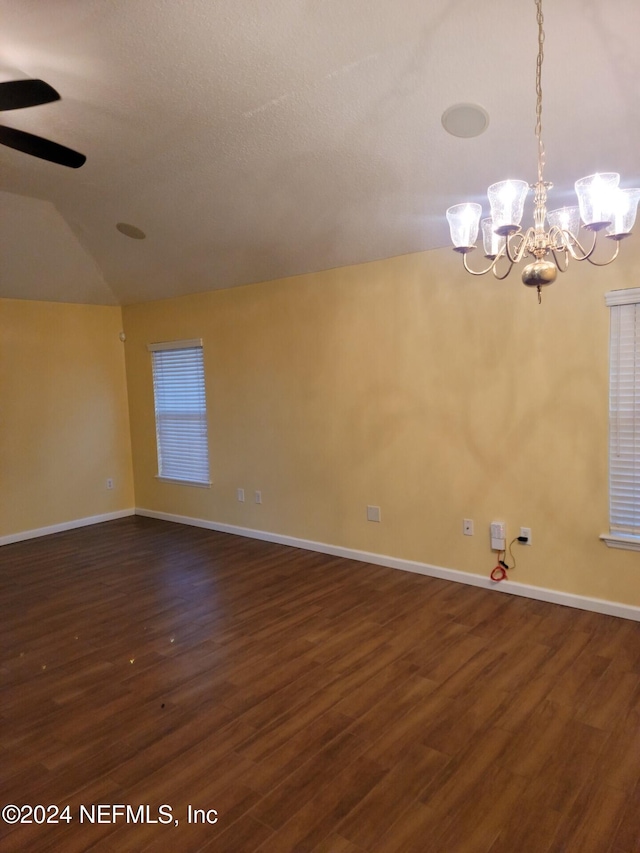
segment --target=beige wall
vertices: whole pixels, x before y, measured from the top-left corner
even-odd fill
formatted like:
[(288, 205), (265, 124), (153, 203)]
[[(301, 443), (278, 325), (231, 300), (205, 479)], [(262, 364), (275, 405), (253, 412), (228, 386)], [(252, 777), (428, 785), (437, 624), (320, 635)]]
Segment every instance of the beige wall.
[[(11, 535), (134, 507), (134, 503), (123, 344), (118, 337), (122, 327), (121, 308), (113, 307), (61, 304), (0, 299), (0, 537)], [(114, 479), (114, 490), (106, 490), (106, 478)]]
[[(507, 521), (509, 538), (523, 525), (533, 528), (533, 546), (517, 548), (518, 565), (511, 577), (523, 583), (635, 605), (640, 605), (640, 567), (636, 553), (609, 550), (597, 537), (608, 529), (607, 478), (608, 314), (602, 295), (609, 290), (637, 285), (637, 263), (598, 270), (577, 265), (545, 293), (541, 307), (515, 274), (507, 281), (471, 277), (458, 270), (459, 257), (448, 250), (414, 255), (280, 281), (127, 307), (123, 311), (137, 506), (147, 509), (211, 520), (487, 575), (495, 564), (487, 530), (491, 520)], [(157, 482), (151, 368), (147, 342), (203, 337), (209, 414), (212, 488), (207, 490)], [(381, 505), (382, 523), (366, 522), (366, 504)], [(462, 536), (462, 518), (475, 519), (475, 537)], [(247, 503), (236, 502), (236, 487), (247, 489)], [(263, 505), (252, 503), (254, 489), (262, 490)]]

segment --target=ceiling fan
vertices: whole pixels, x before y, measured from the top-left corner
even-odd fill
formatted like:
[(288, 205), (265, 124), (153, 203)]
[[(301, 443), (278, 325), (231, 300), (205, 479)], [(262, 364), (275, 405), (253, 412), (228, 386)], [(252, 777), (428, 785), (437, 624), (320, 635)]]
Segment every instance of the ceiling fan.
[[(0, 125), (0, 143), (14, 149), (51, 162), (73, 168), (78, 168), (85, 163), (86, 158), (83, 154), (34, 134)], [(26, 108), (60, 100), (58, 92), (42, 80), (34, 79), (0, 82), (0, 111)]]

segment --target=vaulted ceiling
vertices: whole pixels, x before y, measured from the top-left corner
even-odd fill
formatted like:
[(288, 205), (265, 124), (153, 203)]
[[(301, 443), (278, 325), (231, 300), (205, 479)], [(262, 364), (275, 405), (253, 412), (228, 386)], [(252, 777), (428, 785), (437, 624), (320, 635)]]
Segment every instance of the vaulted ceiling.
[[(537, 38), (534, 0), (159, 0), (0, 0), (0, 80), (43, 78), (63, 96), (59, 102), (3, 113), (1, 123), (46, 137), (86, 154), (87, 163), (76, 171), (0, 146), (0, 297), (123, 304), (271, 279), (449, 245), (444, 210), (461, 200), (484, 201), (487, 184), (509, 177), (536, 179), (534, 74)], [(575, 179), (595, 171), (619, 171), (624, 186), (640, 186), (640, 4), (635, 0), (546, 0), (543, 129), (547, 155), (546, 178), (554, 182), (550, 208), (570, 202)], [(481, 105), (491, 118), (486, 132), (474, 138), (458, 138), (445, 132), (440, 118), (448, 107), (461, 101)], [(115, 228), (118, 222), (132, 224), (147, 234), (144, 240), (130, 239)]]

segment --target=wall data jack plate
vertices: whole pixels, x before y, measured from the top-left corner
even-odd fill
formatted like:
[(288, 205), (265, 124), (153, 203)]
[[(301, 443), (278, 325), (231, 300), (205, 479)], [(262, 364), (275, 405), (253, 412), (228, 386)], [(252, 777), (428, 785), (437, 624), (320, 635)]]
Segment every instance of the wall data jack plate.
[(379, 506), (367, 505), (367, 520), (371, 522), (381, 522), (381, 511)]
[(502, 522), (493, 522), (490, 526), (491, 546), (492, 550), (502, 551), (505, 550), (506, 532), (506, 524)]

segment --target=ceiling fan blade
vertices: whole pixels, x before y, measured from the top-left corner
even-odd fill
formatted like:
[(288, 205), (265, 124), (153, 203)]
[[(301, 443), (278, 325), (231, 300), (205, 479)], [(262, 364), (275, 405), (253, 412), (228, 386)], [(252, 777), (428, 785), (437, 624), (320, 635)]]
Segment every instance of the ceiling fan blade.
[(72, 168), (79, 168), (85, 163), (86, 159), (85, 155), (36, 135), (5, 126), (0, 126), (0, 143), (14, 149), (48, 161)]
[(24, 80), (10, 81), (0, 83), (0, 111), (18, 109), (49, 103), (60, 99), (59, 93), (44, 81), (37, 79), (28, 79)]

